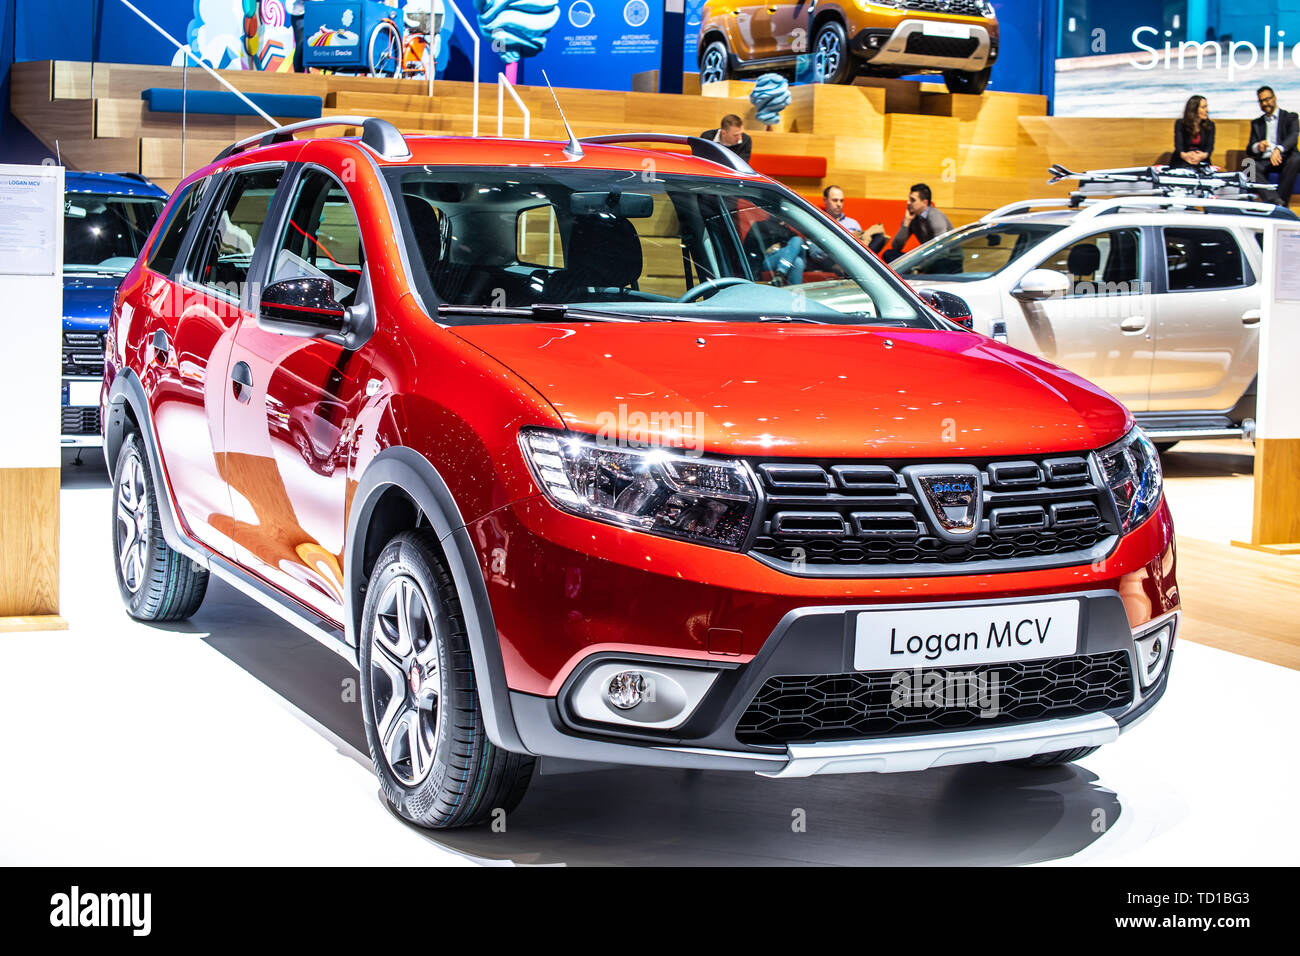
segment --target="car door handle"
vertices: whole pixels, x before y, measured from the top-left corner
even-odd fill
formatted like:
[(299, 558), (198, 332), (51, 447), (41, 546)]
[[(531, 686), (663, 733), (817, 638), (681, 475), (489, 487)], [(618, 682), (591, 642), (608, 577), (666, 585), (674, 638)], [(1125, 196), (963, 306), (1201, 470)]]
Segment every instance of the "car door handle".
[(163, 330), (159, 329), (155, 333), (152, 340), (153, 356), (154, 361), (158, 364), (166, 364), (170, 351), (170, 347), (167, 335)]
[(1137, 315), (1139, 316), (1131, 316), (1121, 321), (1120, 326), (1121, 330), (1126, 333), (1138, 333), (1143, 331), (1147, 328), (1148, 320), (1146, 316)]
[(246, 362), (240, 361), (235, 364), (231, 372), (231, 379), (233, 383), (233, 393), (235, 398), (242, 403), (247, 403), (251, 397), (253, 384), (251, 369)]
[(1252, 309), (1242, 314), (1242, 324), (1247, 327), (1255, 327), (1260, 324), (1262, 316), (1261, 310), (1257, 309)]

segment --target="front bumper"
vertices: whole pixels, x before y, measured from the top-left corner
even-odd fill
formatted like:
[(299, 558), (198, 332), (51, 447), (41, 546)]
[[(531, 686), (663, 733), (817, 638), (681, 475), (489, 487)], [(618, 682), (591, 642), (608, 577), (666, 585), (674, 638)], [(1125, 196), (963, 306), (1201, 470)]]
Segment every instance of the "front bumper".
[[(864, 30), (855, 35), (851, 43), (852, 50), (874, 67), (887, 67), (895, 71), (905, 68), (920, 70), (977, 72), (989, 66), (997, 59), (998, 29), (981, 24), (939, 22), (906, 18), (891, 31)], [(935, 30), (951, 32), (955, 29), (966, 36), (934, 36)]]
[[(911, 771), (972, 762), (996, 762), (1109, 743), (1148, 712), (1166, 688), (1171, 662), (1168, 658), (1157, 680), (1145, 689), (1138, 678), (1132, 628), (1119, 594), (1110, 590), (1067, 595), (1080, 601), (1078, 658), (1121, 652), (1127, 663), (1128, 684), (1122, 699), (1114, 706), (1088, 713), (1057, 712), (1062, 715), (982, 726), (974, 722), (951, 730), (769, 745), (748, 745), (737, 738), (736, 729), (754, 697), (771, 677), (852, 674), (855, 614), (880, 607), (867, 605), (807, 608), (789, 612), (749, 665), (715, 664), (716, 678), (682, 725), (674, 731), (663, 732), (594, 723), (577, 716), (571, 701), (588, 670), (613, 664), (650, 667), (667, 663), (669, 659), (616, 653), (598, 653), (578, 667), (555, 698), (512, 692), (511, 702), (521, 739), (532, 754), (583, 761), (707, 769), (748, 770), (776, 778), (826, 773)], [(1172, 620), (1176, 640), (1178, 611), (1171, 611), (1135, 630)], [(698, 661), (675, 659), (672, 666), (710, 667)], [(984, 602), (950, 602), (928, 606), (977, 606)]]

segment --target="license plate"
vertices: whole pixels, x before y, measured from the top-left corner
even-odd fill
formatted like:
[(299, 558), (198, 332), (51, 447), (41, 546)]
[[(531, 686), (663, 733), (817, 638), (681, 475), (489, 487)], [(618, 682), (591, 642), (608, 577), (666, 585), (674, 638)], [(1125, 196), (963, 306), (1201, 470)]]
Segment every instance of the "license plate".
[(101, 382), (95, 381), (73, 381), (68, 383), (68, 393), (67, 406), (95, 406), (99, 404), (101, 389)]
[(971, 27), (967, 24), (939, 22), (927, 22), (922, 23), (922, 33), (926, 36), (967, 39), (971, 37)]
[(854, 667), (861, 671), (902, 670), (982, 664), (1071, 656), (1077, 651), (1079, 603), (1076, 599), (1041, 602), (960, 607), (897, 609), (861, 612), (857, 615), (854, 657)]

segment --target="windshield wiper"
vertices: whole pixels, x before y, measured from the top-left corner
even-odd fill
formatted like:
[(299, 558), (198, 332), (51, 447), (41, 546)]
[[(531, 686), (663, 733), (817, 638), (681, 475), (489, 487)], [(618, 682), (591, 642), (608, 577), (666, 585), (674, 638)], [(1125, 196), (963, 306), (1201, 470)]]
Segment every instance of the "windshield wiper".
[(769, 322), (792, 323), (798, 322), (816, 324), (829, 324), (825, 322), (804, 316), (784, 316), (764, 315), (757, 317), (757, 321), (762, 322)]
[(610, 322), (673, 321), (672, 318), (634, 313), (612, 312), (572, 307), (555, 304), (541, 304), (525, 307), (498, 307), (446, 304), (440, 304), (437, 308), (438, 315), (457, 315), (514, 318), (527, 318), (542, 321), (595, 321)]

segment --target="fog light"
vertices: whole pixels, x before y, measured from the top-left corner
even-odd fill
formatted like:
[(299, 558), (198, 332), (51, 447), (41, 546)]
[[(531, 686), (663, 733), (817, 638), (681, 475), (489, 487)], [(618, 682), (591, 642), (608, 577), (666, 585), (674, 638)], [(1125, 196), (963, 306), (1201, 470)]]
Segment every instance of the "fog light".
[(1146, 688), (1157, 680), (1162, 672), (1170, 655), (1170, 650), (1173, 638), (1174, 628), (1172, 621), (1135, 639), (1139, 676), (1142, 687)]
[(621, 671), (611, 677), (606, 689), (606, 695), (610, 704), (620, 710), (629, 710), (638, 706), (642, 702), (646, 689), (646, 683), (642, 673), (635, 671)]

